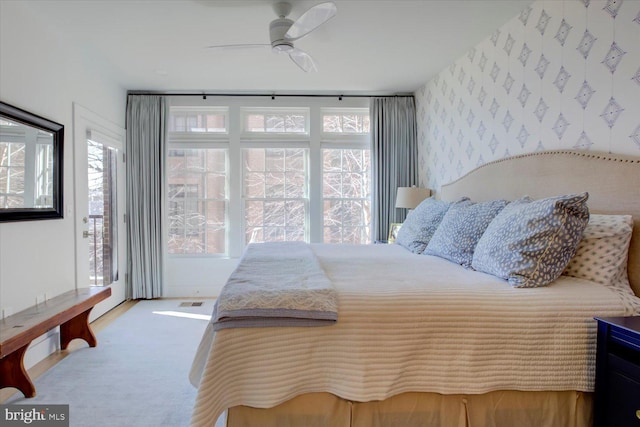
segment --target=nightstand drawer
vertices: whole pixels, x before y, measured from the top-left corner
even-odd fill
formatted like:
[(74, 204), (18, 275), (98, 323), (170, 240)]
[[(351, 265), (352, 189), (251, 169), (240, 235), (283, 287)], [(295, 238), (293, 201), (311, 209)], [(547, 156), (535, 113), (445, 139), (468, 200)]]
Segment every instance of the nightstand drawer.
[(615, 370), (609, 373), (608, 382), (608, 386), (609, 394), (607, 400), (607, 427), (623, 427), (640, 426), (640, 382), (636, 381), (620, 372)]
[(594, 427), (640, 427), (640, 317), (618, 317), (616, 318), (598, 318), (598, 335), (594, 411)]
[[(608, 356), (608, 366), (610, 371), (619, 372), (640, 382), (640, 366), (636, 363), (640, 360), (640, 353), (630, 358), (628, 354), (623, 355), (610, 353)], [(640, 394), (638, 398), (640, 402)], [(633, 361), (637, 362), (635, 363), (631, 361)]]

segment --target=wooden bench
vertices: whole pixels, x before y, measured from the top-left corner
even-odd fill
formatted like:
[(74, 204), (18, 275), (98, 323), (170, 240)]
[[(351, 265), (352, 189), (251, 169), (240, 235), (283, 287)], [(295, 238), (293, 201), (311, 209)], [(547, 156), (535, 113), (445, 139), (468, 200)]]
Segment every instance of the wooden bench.
[(93, 287), (79, 289), (67, 292), (48, 300), (44, 303), (29, 308), (7, 317), (1, 321), (0, 334), (0, 388), (14, 387), (21, 391), (27, 398), (34, 397), (36, 393), (35, 388), (29, 377), (24, 365), (24, 356), (32, 340), (42, 335), (55, 327), (60, 326), (60, 349), (66, 349), (71, 341), (76, 338), (84, 339), (92, 348), (98, 344), (89, 324), (89, 314), (94, 306), (111, 295), (111, 288), (105, 287)]

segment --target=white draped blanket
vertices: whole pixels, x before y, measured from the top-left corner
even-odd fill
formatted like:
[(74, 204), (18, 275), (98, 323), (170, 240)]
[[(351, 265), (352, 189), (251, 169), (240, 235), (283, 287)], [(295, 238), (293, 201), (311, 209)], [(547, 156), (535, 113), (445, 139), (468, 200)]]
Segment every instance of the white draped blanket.
[(594, 385), (596, 330), (595, 316), (629, 315), (639, 307), (628, 307), (615, 292), (599, 284), (564, 276), (546, 288), (516, 289), (499, 279), (482, 273), (470, 271), (437, 257), (412, 254), (397, 245), (311, 245), (323, 269), (337, 290), (340, 316), (336, 325), (319, 328), (282, 327), (225, 329), (215, 332), (209, 324), (193, 362), (190, 380), (199, 389), (192, 419), (192, 426), (213, 426), (217, 418), (226, 408), (241, 405), (271, 407), (303, 393), (325, 391), (353, 401), (382, 400), (397, 394), (410, 391), (435, 392), (447, 394), (476, 394), (499, 390), (567, 390), (592, 391)]
[(235, 270), (225, 285), (217, 301), (212, 318), (214, 330), (236, 327), (305, 326), (323, 326), (335, 323), (337, 316), (337, 299), (336, 292), (331, 282), (326, 276), (316, 256), (308, 244), (301, 242), (272, 242), (249, 245)]

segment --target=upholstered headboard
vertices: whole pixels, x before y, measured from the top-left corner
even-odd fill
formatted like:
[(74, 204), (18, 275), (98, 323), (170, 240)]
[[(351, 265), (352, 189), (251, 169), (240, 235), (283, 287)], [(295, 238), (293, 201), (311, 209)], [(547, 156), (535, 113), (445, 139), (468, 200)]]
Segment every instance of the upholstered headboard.
[(539, 198), (585, 191), (589, 193), (588, 205), (592, 213), (615, 214), (631, 214), (634, 220), (634, 229), (629, 253), (628, 272), (631, 285), (636, 295), (640, 296), (640, 157), (584, 151), (559, 150), (533, 153), (511, 157), (491, 162), (481, 166), (455, 181), (442, 186), (439, 197), (444, 200), (453, 200), (466, 195), (475, 201), (483, 201), (501, 198), (512, 200), (527, 195), (533, 198)]

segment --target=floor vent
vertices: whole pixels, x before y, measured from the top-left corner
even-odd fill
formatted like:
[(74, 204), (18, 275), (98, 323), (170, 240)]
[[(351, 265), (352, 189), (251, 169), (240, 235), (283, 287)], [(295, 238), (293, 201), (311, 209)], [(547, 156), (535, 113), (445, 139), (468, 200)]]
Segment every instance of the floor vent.
[(203, 305), (203, 302), (183, 302), (178, 306), (183, 307), (199, 307)]

